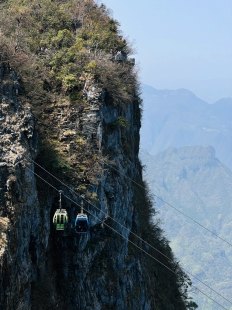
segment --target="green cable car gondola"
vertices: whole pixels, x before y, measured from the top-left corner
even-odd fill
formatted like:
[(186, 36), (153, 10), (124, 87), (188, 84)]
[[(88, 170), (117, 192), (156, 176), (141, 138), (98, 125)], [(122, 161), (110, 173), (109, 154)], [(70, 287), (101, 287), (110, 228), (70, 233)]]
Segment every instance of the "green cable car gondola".
[(53, 222), (54, 226), (57, 231), (64, 231), (65, 228), (68, 222), (68, 215), (66, 209), (62, 209), (61, 198), (62, 191), (59, 191), (60, 196), (59, 203), (59, 209), (57, 209), (53, 217)]

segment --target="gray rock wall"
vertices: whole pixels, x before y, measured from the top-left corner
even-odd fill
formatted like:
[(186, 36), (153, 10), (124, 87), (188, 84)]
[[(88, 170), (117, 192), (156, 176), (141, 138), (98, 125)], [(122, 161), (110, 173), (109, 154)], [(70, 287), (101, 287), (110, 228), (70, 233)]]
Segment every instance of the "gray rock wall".
[(0, 132), (0, 203), (0, 231), (1, 235), (0, 240), (0, 309), (27, 309), (30, 303), (31, 285), (37, 258), (37, 251), (33, 248), (33, 244), (37, 238), (40, 229), (39, 210), (35, 179), (31, 169), (33, 170), (33, 166), (28, 159), (31, 156), (35, 156), (37, 139), (34, 129), (34, 119), (29, 107), (23, 107), (17, 97), (18, 95), (19, 79), (16, 73), (6, 63), (0, 66)]

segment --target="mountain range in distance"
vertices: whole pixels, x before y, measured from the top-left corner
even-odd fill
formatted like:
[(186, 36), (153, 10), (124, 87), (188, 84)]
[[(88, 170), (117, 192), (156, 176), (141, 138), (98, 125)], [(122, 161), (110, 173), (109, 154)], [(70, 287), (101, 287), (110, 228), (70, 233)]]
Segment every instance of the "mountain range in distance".
[(224, 98), (218, 101), (213, 104), (209, 104), (196, 96), (190, 91), (185, 89), (171, 90), (159, 90), (147, 85), (142, 86), (144, 106), (143, 107), (143, 124), (141, 130), (141, 149), (148, 151), (152, 155), (171, 147), (177, 147), (198, 145), (209, 146), (213, 146), (216, 151), (216, 155), (223, 163), (232, 169), (232, 141), (231, 137), (232, 127), (232, 98)]
[[(180, 214), (182, 212), (207, 228), (230, 242), (232, 235), (232, 113), (232, 98), (224, 98), (212, 104), (205, 102), (186, 89), (170, 90), (158, 90), (150, 86), (143, 85), (143, 118), (141, 131), (140, 158), (145, 166), (144, 177), (148, 183), (151, 191), (155, 198), (156, 214), (154, 221), (160, 221), (170, 243), (175, 255), (185, 269), (229, 299), (232, 294), (232, 284), (231, 280), (232, 268), (232, 247), (201, 228), (188, 218)], [(218, 305), (195, 291), (192, 298), (199, 304), (199, 309), (210, 310), (218, 310)], [(231, 309), (227, 301), (209, 291), (191, 276), (194, 284), (207, 294), (222, 304), (226, 308)], [(162, 198), (157, 200), (157, 196)]]

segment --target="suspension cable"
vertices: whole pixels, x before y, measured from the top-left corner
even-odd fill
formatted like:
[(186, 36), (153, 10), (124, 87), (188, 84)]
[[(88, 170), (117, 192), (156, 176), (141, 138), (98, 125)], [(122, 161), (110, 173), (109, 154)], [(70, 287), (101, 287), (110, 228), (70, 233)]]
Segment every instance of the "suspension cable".
[[(165, 264), (163, 263), (148, 252), (142, 248), (132, 241), (128, 239), (122, 234), (112, 227), (106, 223), (104, 223), (104, 225), (111, 229), (114, 232), (130, 243), (137, 248), (143, 252), (148, 256), (160, 264), (167, 269), (167, 270), (176, 275), (175, 271), (174, 271), (169, 267)], [(192, 285), (192, 286), (209, 299), (225, 310), (229, 310), (230, 309), (226, 308), (220, 303), (210, 296), (194, 285)], [(28, 167), (27, 167), (32, 173), (58, 192), (59, 192), (59, 190), (49, 182), (42, 177), (38, 174)], [(80, 205), (75, 201), (66, 195), (64, 193), (63, 196), (73, 203), (80, 207)], [(90, 214), (94, 217), (98, 219), (100, 218), (88, 210), (86, 210), (83, 206), (83, 208), (86, 212)], [(217, 292), (210, 287), (209, 287), (211, 290), (217, 293)], [(229, 303), (231, 303), (230, 300)]]
[[(172, 260), (166, 255), (160, 251), (160, 250), (153, 246), (145, 240), (135, 233), (131, 231), (126, 227), (122, 224), (107, 214), (99, 208), (86, 199), (81, 195), (75, 191), (70, 187), (58, 178), (43, 167), (34, 161), (35, 160), (29, 159), (37, 165), (47, 173), (63, 185), (75, 194), (82, 198), (82, 200), (86, 201), (87, 203), (95, 208), (105, 215), (106, 215), (116, 223), (140, 240), (146, 244), (151, 248), (155, 250), (155, 251), (159, 253), (170, 261)], [(205, 286), (210, 289), (214, 292), (232, 305), (232, 301), (227, 298), (212, 288), (207, 284), (194, 275), (189, 271), (185, 268), (182, 268), (185, 272)]]
[[(208, 228), (206, 227), (198, 221), (184, 212), (177, 208), (173, 205), (158, 195), (154, 193), (152, 193), (158, 200), (162, 202), (169, 207), (173, 209), (180, 214), (185, 217), (192, 221), (192, 222), (219, 239), (223, 242), (232, 247), (232, 243), (227, 240)], [(133, 179), (120, 171), (112, 165), (108, 163), (104, 160), (100, 158), (99, 161), (101, 161), (106, 165), (116, 171), (121, 175), (126, 178), (132, 182), (137, 186), (144, 190), (146, 190), (146, 188), (142, 185), (137, 182)], [(84, 126), (91, 129), (96, 129), (88, 125)], [(43, 125), (49, 128), (51, 128), (51, 126), (46, 125), (42, 123)], [(41, 123), (40, 119), (39, 118), (35, 116), (36, 119)]]

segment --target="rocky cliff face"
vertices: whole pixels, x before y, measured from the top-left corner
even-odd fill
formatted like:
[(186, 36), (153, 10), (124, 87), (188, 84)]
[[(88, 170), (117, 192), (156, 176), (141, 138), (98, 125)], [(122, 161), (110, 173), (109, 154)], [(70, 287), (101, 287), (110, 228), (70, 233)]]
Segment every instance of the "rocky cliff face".
[[(128, 241), (132, 228), (139, 233), (141, 224), (136, 208), (134, 188), (125, 174), (136, 181), (141, 179), (141, 168), (138, 160), (139, 130), (140, 124), (138, 103), (129, 104), (119, 108), (111, 105), (107, 94), (99, 93), (96, 88), (87, 108), (80, 111), (74, 111), (72, 106), (64, 105), (59, 107), (59, 116), (53, 111), (60, 128), (58, 138), (63, 141), (62, 146), (66, 152), (65, 145), (71, 146), (81, 131), (86, 138), (85, 143), (92, 145), (92, 150), (102, 154), (97, 164), (102, 166), (97, 184), (92, 185), (90, 192), (96, 194), (97, 200), (84, 205), (89, 212), (90, 232), (81, 237), (73, 232), (72, 226), (78, 207), (67, 199), (63, 199), (64, 206), (68, 211), (71, 222), (68, 233), (64, 235), (53, 231), (51, 219), (57, 205), (57, 193), (42, 180), (35, 177), (33, 171), (57, 188), (63, 190), (65, 195), (80, 204), (80, 198), (32, 163), (29, 158), (36, 159), (39, 138), (30, 108), (22, 105), (18, 96), (18, 90), (13, 86), (19, 81), (16, 74), (9, 66), (1, 65), (1, 86), (1, 201), (1, 309), (46, 309), (50, 308), (67, 309), (154, 309), (156, 302), (151, 291), (156, 288), (149, 288), (149, 274), (140, 255), (129, 246)], [(66, 130), (72, 130), (72, 134), (65, 136), (62, 125), (68, 123)], [(119, 117), (126, 119), (127, 127), (117, 124)], [(74, 147), (68, 151), (70, 157), (73, 151), (79, 157)], [(43, 164), (43, 157), (39, 152), (38, 161)], [(103, 158), (107, 155), (109, 160), (104, 165)], [(72, 189), (77, 180), (72, 184), (68, 184)], [(119, 233), (112, 232), (111, 227)]]
[[(23, 69), (18, 65), (21, 74), (20, 78), (8, 59), (1, 62), (0, 73), (1, 82), (0, 95), (1, 104), (0, 125), (1, 161), (0, 190), (0, 309), (76, 309), (108, 309), (146, 309), (186, 309), (188, 304), (186, 292), (186, 279), (174, 259), (167, 241), (163, 237), (159, 228), (151, 223), (151, 204), (143, 187), (135, 185), (132, 180), (143, 186), (140, 163), (138, 159), (140, 118), (140, 101), (134, 81), (134, 73), (130, 63), (119, 63), (112, 60), (112, 50), (109, 45), (126, 48), (125, 43), (116, 33), (115, 22), (108, 17), (104, 8), (99, 8), (91, 1), (45, 1), (39, 6), (35, 2), (6, 3), (3, 7), (6, 12), (10, 8), (15, 14), (21, 41), (17, 39), (17, 48), (10, 60), (27, 58), (27, 65)], [(63, 190), (63, 207), (68, 211), (69, 223), (65, 232), (55, 232), (52, 223), (52, 217), (58, 206), (58, 190)], [(90, 225), (88, 233), (79, 236), (74, 229), (74, 222), (84, 193), (84, 209), (89, 215)], [(163, 257), (131, 233), (133, 232), (145, 239), (165, 254), (169, 259)], [(132, 245), (131, 241), (156, 258), (154, 260)], [(35, 29), (28, 27), (27, 20), (35, 18)], [(174, 271), (169, 274), (159, 263), (157, 259)], [(93, 39), (104, 40), (98, 51)], [(28, 44), (27, 55), (19, 45)], [(76, 11), (72, 15), (69, 7), (78, 5)], [(104, 36), (95, 36), (96, 31), (103, 31)], [(25, 71), (35, 77), (31, 81)], [(48, 47), (37, 47), (38, 42)], [(102, 57), (107, 52), (107, 58)]]
[[(129, 180), (123, 176), (125, 173), (135, 180), (140, 174), (140, 168), (137, 156), (138, 152), (139, 113), (138, 106), (131, 104), (120, 110), (107, 103), (107, 99), (94, 90), (95, 96), (90, 100), (87, 111), (83, 110), (80, 117), (73, 117), (74, 111), (65, 105), (60, 113), (59, 124), (67, 122), (67, 115), (73, 118), (73, 123), (69, 118), (66, 130), (72, 130), (72, 134), (69, 138), (69, 146), (79, 131), (75, 123), (81, 123), (83, 135), (90, 139), (97, 151), (109, 155), (113, 169), (105, 167), (100, 176), (100, 180), (95, 189), (99, 200), (96, 204), (96, 209), (93, 205), (86, 206), (90, 212), (91, 232), (81, 237), (71, 232), (66, 236), (52, 231), (51, 226), (51, 217), (57, 198), (52, 188), (47, 188), (47, 184), (35, 179), (34, 170), (34, 164), (30, 162), (30, 157), (35, 158), (37, 153), (38, 137), (35, 129), (34, 120), (29, 107), (23, 107), (18, 98), (18, 91), (14, 85), (19, 82), (16, 73), (6, 65), (1, 65), (1, 72), (1, 193), (1, 309), (45, 309), (49, 307), (54, 307), (73, 309), (151, 309), (152, 302), (148, 297), (140, 260), (129, 259), (128, 242), (129, 233), (134, 220), (133, 190)], [(119, 127), (110, 125), (116, 121), (120, 115), (124, 117), (130, 125), (123, 130)], [(68, 201), (64, 202), (72, 220), (77, 212), (76, 207)], [(104, 221), (118, 231), (125, 239), (112, 232), (108, 227), (104, 225)], [(123, 228), (116, 223), (108, 221), (107, 215), (112, 217), (128, 229)], [(67, 142), (64, 131), (60, 130), (59, 137)], [(69, 192), (64, 186), (63, 190), (70, 196)], [(46, 181), (49, 177), (44, 174), (42, 176)], [(124, 148), (121, 142), (124, 135)], [(72, 199), (79, 201), (73, 194)]]

